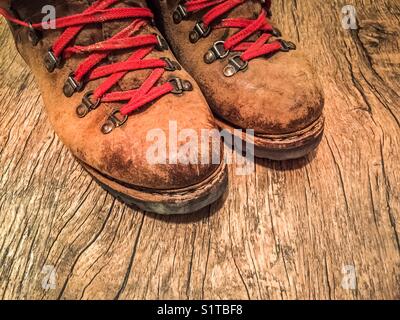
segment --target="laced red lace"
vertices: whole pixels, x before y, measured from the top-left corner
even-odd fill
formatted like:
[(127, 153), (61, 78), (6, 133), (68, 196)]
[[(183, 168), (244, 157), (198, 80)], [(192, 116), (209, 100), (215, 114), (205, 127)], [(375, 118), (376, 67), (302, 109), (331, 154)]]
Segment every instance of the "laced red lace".
[[(146, 25), (154, 16), (148, 8), (133, 7), (125, 8), (110, 7), (116, 4), (121, 0), (99, 0), (89, 7), (82, 13), (65, 17), (57, 18), (54, 22), (57, 29), (65, 29), (53, 45), (50, 52), (56, 60), (66, 59), (76, 54), (84, 54), (88, 55), (73, 74), (73, 80), (78, 83), (91, 81), (102, 78), (107, 78), (93, 93), (90, 97), (100, 102), (128, 102), (118, 111), (124, 116), (145, 105), (177, 89), (172, 82), (167, 82), (161, 85), (156, 86), (169, 65), (165, 59), (146, 58), (160, 43), (160, 38), (155, 34), (143, 35), (137, 35), (138, 31)], [(114, 36), (104, 41), (86, 46), (70, 45), (84, 27), (89, 24), (119, 20), (128, 18), (134, 19), (132, 23)], [(109, 92), (112, 87), (129, 72), (140, 69), (153, 69), (150, 75), (138, 89), (118, 92)], [(125, 61), (101, 66), (97, 65), (109, 56), (111, 52), (122, 49), (134, 49), (134, 53)], [(43, 28), (41, 23), (31, 24), (17, 19), (6, 10), (0, 8), (0, 14), (10, 21), (19, 25), (39, 30)]]
[[(224, 41), (224, 47), (226, 51), (233, 51), (242, 52), (240, 57), (244, 62), (261, 56), (271, 54), (283, 50), (287, 51), (287, 48), (282, 40), (277, 40), (269, 43), (270, 39), (276, 31), (269, 22), (267, 13), (270, 9), (271, 5), (271, 0), (262, 1), (263, 7), (257, 19), (239, 18), (229, 18), (223, 19), (217, 24), (213, 25), (213, 23), (226, 13), (250, 0), (188, 0), (183, 5), (187, 13), (192, 13), (207, 9), (207, 13), (203, 14), (202, 22), (205, 29), (235, 28), (240, 30)], [(244, 41), (257, 32), (262, 33), (256, 41)]]

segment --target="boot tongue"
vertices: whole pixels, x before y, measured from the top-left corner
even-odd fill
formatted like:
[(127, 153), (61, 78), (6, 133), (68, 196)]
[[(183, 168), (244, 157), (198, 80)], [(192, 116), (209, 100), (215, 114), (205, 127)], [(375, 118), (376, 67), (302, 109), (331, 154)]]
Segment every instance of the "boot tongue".
[(262, 4), (258, 1), (247, 1), (235, 8), (228, 14), (228, 18), (242, 18), (253, 19), (257, 18), (260, 13), (262, 9)]
[[(247, 1), (233, 9), (223, 16), (217, 19), (215, 23), (219, 23), (222, 19), (227, 18), (227, 19), (232, 18), (256, 19), (257, 19), (261, 12), (263, 8), (261, 2), (256, 0), (251, 1)], [(237, 29), (230, 28), (232, 29), (222, 29), (218, 31), (218, 37), (226, 38), (236, 33)]]
[[(118, 83), (119, 89), (126, 90), (131, 90), (140, 87), (140, 84), (150, 75), (151, 71), (149, 70), (138, 70), (136, 71), (127, 73)], [(127, 27), (132, 23), (132, 19), (122, 19), (124, 20), (119, 20), (107, 22), (103, 23), (102, 27), (104, 39), (108, 39), (118, 33), (122, 30)], [(112, 52), (108, 57), (108, 61), (111, 63), (125, 61), (132, 55), (132, 50), (123, 50)], [(123, 0), (116, 4), (114, 7), (122, 8), (127, 7), (147, 7), (146, 0)], [(138, 31), (137, 34), (150, 34), (156, 32), (153, 28), (149, 26), (145, 26)], [(150, 54), (148, 57), (152, 56)]]
[[(102, 25), (103, 32), (105, 39), (109, 38), (113, 36), (128, 26), (132, 23), (132, 19), (122, 19), (124, 20), (119, 20), (104, 22)], [(137, 7), (143, 8), (147, 7), (146, 4), (145, 0), (122, 0), (113, 6), (116, 8), (120, 8)]]

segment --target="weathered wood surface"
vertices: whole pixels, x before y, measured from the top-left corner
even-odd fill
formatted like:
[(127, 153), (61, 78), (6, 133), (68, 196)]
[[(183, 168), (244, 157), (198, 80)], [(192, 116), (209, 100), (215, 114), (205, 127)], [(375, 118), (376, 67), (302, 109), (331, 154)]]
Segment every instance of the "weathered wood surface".
[[(308, 159), (285, 163), (258, 161), (255, 174), (245, 177), (239, 177), (230, 172), (230, 189), (226, 199), (195, 215), (184, 217), (157, 217), (132, 210), (114, 199), (97, 185), (72, 158), (54, 134), (43, 111), (41, 98), (32, 75), (16, 52), (5, 24), (0, 25), (0, 298), (75, 299), (112, 298), (127, 299), (189, 298), (298, 299), (318, 298), (323, 299), (400, 298), (400, 160), (400, 105), (399, 2), (395, 0), (334, 1), (276, 0), (274, 13), (283, 30), (304, 48), (318, 69), (326, 94), (326, 135), (317, 153)], [(348, 4), (354, 5), (358, 12), (359, 30), (351, 32), (344, 30), (341, 25), (341, 7)], [(344, 266), (355, 266), (357, 285), (354, 291), (342, 286)], [(46, 276), (46, 266), (54, 266), (56, 273), (56, 286), (47, 290), (41, 284)]]

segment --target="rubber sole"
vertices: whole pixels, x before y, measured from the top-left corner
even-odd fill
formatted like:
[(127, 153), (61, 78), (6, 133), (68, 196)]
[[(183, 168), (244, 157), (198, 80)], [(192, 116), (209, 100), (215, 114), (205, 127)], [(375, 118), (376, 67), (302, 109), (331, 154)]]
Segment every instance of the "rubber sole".
[(133, 206), (145, 211), (163, 215), (172, 215), (187, 214), (195, 212), (211, 204), (219, 199), (224, 193), (227, 187), (228, 179), (226, 164), (223, 162), (213, 174), (205, 180), (198, 184), (186, 188), (173, 190), (160, 190), (146, 189), (124, 184), (106, 177), (86, 164), (81, 162), (83, 166), (94, 179), (107, 191), (112, 195), (128, 205)]
[(216, 120), (219, 127), (229, 132), (234, 136), (242, 140), (244, 145), (242, 150), (245, 150), (245, 144), (252, 146), (254, 146), (254, 157), (280, 161), (296, 159), (304, 157), (317, 148), (320, 143), (323, 136), (324, 128), (324, 117), (322, 116), (308, 127), (300, 131), (293, 133), (282, 135), (270, 135), (256, 134), (250, 137), (243, 130), (238, 130), (230, 124), (216, 117)]

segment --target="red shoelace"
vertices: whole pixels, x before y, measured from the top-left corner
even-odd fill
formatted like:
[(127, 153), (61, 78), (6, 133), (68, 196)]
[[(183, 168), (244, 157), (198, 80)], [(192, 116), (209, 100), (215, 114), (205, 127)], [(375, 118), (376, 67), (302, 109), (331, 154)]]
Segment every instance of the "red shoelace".
[[(179, 23), (182, 19), (186, 18), (188, 14), (206, 10), (207, 12), (203, 15), (202, 20), (198, 22), (190, 35), (191, 42), (196, 42), (202, 37), (208, 36), (212, 29), (231, 28), (239, 29), (239, 31), (225, 40), (216, 42), (210, 50), (214, 55), (214, 59), (227, 57), (230, 52), (243, 52), (239, 55), (234, 57), (232, 61), (242, 68), (252, 59), (282, 51), (288, 51), (295, 48), (295, 44), (279, 39), (269, 42), (272, 36), (280, 37), (280, 32), (271, 25), (268, 20), (268, 15), (271, 5), (271, 0), (260, 0), (263, 7), (257, 19), (239, 18), (227, 18), (223, 19), (217, 24), (216, 21), (237, 7), (243, 4), (250, 0), (188, 0), (181, 3), (174, 15), (175, 22)], [(256, 41), (244, 41), (257, 33), (261, 34)], [(207, 58), (206, 54), (205, 59), (207, 63), (213, 62), (212, 57)]]
[[(81, 105), (85, 110), (76, 109), (79, 116), (84, 116), (92, 109), (96, 108), (102, 102), (114, 103), (119, 102), (128, 102), (123, 107), (115, 111), (111, 116), (112, 123), (117, 126), (125, 122), (129, 114), (141, 107), (169, 93), (181, 93), (186, 90), (191, 90), (190, 84), (175, 77), (161, 85), (156, 85), (166, 71), (173, 71), (181, 68), (177, 63), (166, 58), (152, 58), (144, 59), (155, 49), (162, 50), (169, 49), (164, 39), (155, 34), (140, 35), (136, 33), (153, 19), (153, 13), (148, 8), (130, 7), (118, 8), (112, 7), (121, 0), (99, 0), (89, 7), (83, 13), (54, 19), (56, 29), (65, 29), (53, 45), (44, 62), (49, 72), (53, 72), (55, 68), (59, 66), (61, 61), (67, 59), (76, 54), (86, 54), (87, 56), (74, 72), (69, 77), (64, 88), (64, 93), (68, 96), (82, 89), (85, 83), (102, 78), (106, 78), (95, 90), (86, 94)], [(70, 45), (82, 29), (89, 24), (120, 20), (129, 18), (134, 19), (131, 24), (107, 40), (86, 46)], [(142, 84), (140, 88), (128, 91), (109, 92), (127, 73), (141, 69), (153, 69), (150, 75)], [(132, 49), (133, 53), (126, 61), (97, 66), (112, 53), (123, 49)], [(30, 28), (32, 32), (43, 29), (42, 23), (33, 24), (17, 19), (6, 10), (0, 9), (0, 14), (13, 23)], [(122, 115), (122, 119), (118, 118), (117, 114)]]

